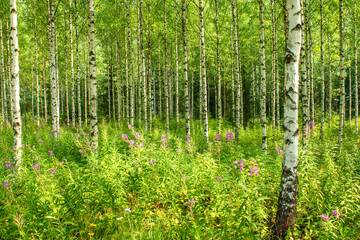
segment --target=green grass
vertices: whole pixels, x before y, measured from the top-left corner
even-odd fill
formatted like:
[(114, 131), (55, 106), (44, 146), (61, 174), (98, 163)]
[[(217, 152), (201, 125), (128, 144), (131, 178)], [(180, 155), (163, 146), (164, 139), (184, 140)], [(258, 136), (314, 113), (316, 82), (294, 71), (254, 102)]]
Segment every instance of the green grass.
[[(275, 150), (276, 146), (282, 146), (282, 132), (269, 129), (268, 149), (265, 154), (261, 150), (261, 132), (260, 125), (242, 130), (238, 141), (226, 143), (226, 133), (235, 131), (228, 123), (224, 124), (220, 142), (215, 140), (217, 122), (213, 120), (210, 124), (210, 144), (205, 142), (199, 122), (192, 122), (192, 141), (186, 141), (184, 123), (171, 122), (171, 132), (166, 134), (164, 124), (156, 121), (152, 132), (145, 132), (140, 128), (129, 129), (126, 124), (99, 122), (99, 155), (93, 155), (89, 145), (90, 137), (83, 134), (89, 132), (89, 128), (75, 129), (69, 127), (61, 128), (61, 133), (56, 142), (52, 136), (49, 123), (37, 129), (36, 124), (28, 123), (23, 130), (23, 159), (21, 176), (15, 175), (15, 168), (7, 169), (6, 164), (12, 161), (13, 134), (11, 128), (4, 125), (0, 129), (0, 183), (8, 181), (12, 186), (0, 188), (0, 238), (7, 239), (250, 239), (269, 238), (271, 228), (275, 220), (281, 171), (282, 155)], [(347, 126), (342, 151), (337, 146), (337, 123), (335, 118), (332, 129), (325, 129), (325, 140), (320, 140), (317, 125), (307, 146), (300, 149), (299, 182), (299, 194), (296, 225), (294, 233), (294, 239), (360, 239), (360, 168), (358, 136), (354, 132), (354, 126)], [(245, 159), (245, 166), (242, 171), (234, 168), (234, 160)], [(135, 140), (134, 147), (129, 148), (129, 143), (121, 138), (127, 133), (129, 140)], [(342, 219), (332, 216), (332, 210), (342, 211)], [(258, 175), (250, 176), (250, 168), (259, 167)], [(321, 214), (329, 215), (329, 221), (322, 221)], [(33, 164), (39, 164), (41, 169), (32, 169)], [(164, 133), (166, 137), (166, 143), (160, 139)], [(137, 132), (141, 133), (138, 140), (135, 136)], [(54, 155), (49, 156), (49, 151), (53, 151)], [(56, 173), (50, 173), (55, 167)], [(144, 147), (136, 147), (142, 143)]]

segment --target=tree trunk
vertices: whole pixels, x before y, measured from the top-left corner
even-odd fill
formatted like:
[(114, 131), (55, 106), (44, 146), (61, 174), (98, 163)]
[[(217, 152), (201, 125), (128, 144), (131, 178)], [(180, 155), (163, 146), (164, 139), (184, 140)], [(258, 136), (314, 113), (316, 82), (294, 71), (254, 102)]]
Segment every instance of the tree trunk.
[(167, 75), (167, 23), (166, 14), (166, 0), (164, 0), (164, 48), (164, 74), (165, 92), (165, 101), (166, 119), (166, 131), (169, 132), (169, 91)]
[(328, 37), (328, 47), (329, 65), (329, 104), (328, 108), (329, 114), (329, 128), (331, 128), (332, 114), (332, 77), (331, 62), (331, 58), (330, 41), (330, 32), (329, 30)]
[(131, 34), (130, 15), (130, 8), (129, 10), (130, 1), (128, 0), (126, 6), (127, 4), (127, 33), (128, 41), (127, 39), (129, 53), (128, 58), (129, 56), (129, 71), (130, 99), (130, 123), (133, 127), (134, 123), (134, 86), (133, 73), (132, 58), (131, 51), (132, 53), (131, 46)]
[[(87, 67), (86, 48), (85, 43), (84, 45), (84, 118), (85, 126), (87, 126), (88, 119), (87, 118), (88, 113), (87, 112), (87, 80)], [(86, 37), (84, 37), (84, 42), (86, 39)]]
[(47, 116), (48, 118), (47, 111), (47, 99), (46, 94), (47, 96), (46, 91), (46, 69), (45, 52), (45, 48), (42, 49), (44, 49), (43, 54), (43, 85), (44, 89), (43, 89), (44, 105), (43, 103), (44, 111), (44, 116), (46, 122), (47, 120)]
[(72, 110), (72, 124), (74, 128), (76, 124), (75, 120), (76, 116), (75, 107), (75, 84), (74, 65), (73, 46), (72, 19), (72, 12), (71, 14), (72, 8), (71, 6), (72, 0), (69, 0), (69, 9), (70, 7), (69, 16), (69, 26), (70, 44), (70, 58), (71, 76), (71, 81), (72, 83), (71, 88), (71, 92)]
[(89, 67), (90, 89), (90, 123), (91, 137), (92, 141), (91, 146), (94, 152), (97, 152), (98, 146), (98, 138), (97, 115), (97, 90), (96, 67), (95, 43), (95, 17), (94, 0), (89, 0)]
[(58, 94), (56, 78), (56, 62), (55, 41), (55, 22), (54, 15), (55, 7), (54, 0), (50, 0), (50, 17), (49, 38), (50, 54), (49, 59), (50, 57), (50, 71), (51, 93), (51, 101), (52, 123), (52, 130), (55, 137), (58, 133), (59, 131), (58, 114)]
[[(76, 15), (75, 25), (76, 39), (76, 53), (77, 71), (77, 81), (76, 79), (77, 85), (77, 98), (78, 116), (78, 124), (80, 128), (82, 126), (81, 101), (81, 87), (80, 72), (80, 68), (79, 49), (79, 40), (78, 21), (78, 16)], [(75, 5), (75, 9), (77, 9), (77, 1), (75, 0), (74, 7)]]
[(14, 110), (13, 101), (12, 85), (11, 66), (11, 60), (10, 43), (10, 39), (9, 32), (8, 21), (7, 19), (6, 25), (6, 29), (7, 47), (7, 57), (8, 75), (9, 92), (10, 100), (10, 113), (11, 121), (12, 125), (14, 121), (13, 108)]
[(129, 55), (128, 50), (128, 45), (127, 26), (125, 26), (125, 35), (124, 33), (125, 39), (124, 43), (125, 42), (124, 46), (125, 48), (125, 72), (126, 90), (126, 118), (129, 123), (130, 115), (130, 109), (129, 92), (129, 64), (128, 59)]
[(0, 62), (1, 66), (0, 67), (2, 83), (2, 103), (4, 115), (4, 119), (6, 123), (9, 121), (8, 116), (7, 97), (6, 84), (6, 78), (4, 60), (3, 38), (2, 31), (2, 15), (0, 15)]
[(325, 72), (324, 61), (324, 45), (323, 26), (323, 0), (320, 0), (320, 24), (321, 30), (320, 28), (321, 34), (321, 122), (320, 139), (323, 139), (324, 131), (325, 111), (325, 77), (324, 70)]
[[(302, 31), (301, 36), (301, 42), (302, 42), (301, 46), (300, 67), (301, 87), (302, 93), (301, 92), (302, 110), (302, 143), (304, 146), (307, 142), (308, 129), (307, 129), (309, 121), (309, 113), (308, 98), (307, 85), (308, 87), (307, 70), (307, 60), (305, 44), (305, 40), (304, 31)], [(306, 27), (306, 24), (304, 22), (304, 18), (307, 18), (303, 15), (302, 14), (302, 19), (303, 27)], [(306, 3), (304, 1), (304, 7)], [(303, 10), (302, 8), (302, 12), (303, 14)]]
[(182, 18), (182, 38), (183, 42), (184, 62), (184, 85), (185, 105), (185, 110), (186, 130), (186, 136), (190, 137), (191, 132), (190, 125), (190, 107), (189, 90), (188, 71), (187, 40), (187, 18), (186, 13), (187, 9), (186, 0), (182, 0), (181, 2)]
[(288, 35), (285, 60), (285, 97), (284, 120), (284, 157), (282, 167), (282, 172), (278, 204), (278, 208), (275, 223), (274, 236), (285, 240), (289, 227), (292, 232), (295, 222), (296, 210), (297, 204), (298, 182), (298, 174), (297, 170), (298, 166), (298, 135), (299, 131), (298, 126), (298, 100), (299, 78), (299, 61), (301, 45), (301, 36), (302, 32), (301, 19), (301, 7), (300, 0), (288, 0), (287, 5), (289, 24), (289, 35)]
[(266, 123), (266, 77), (265, 56), (265, 35), (264, 31), (263, 14), (263, 2), (262, 0), (258, 0), (259, 4), (259, 8), (260, 30), (260, 53), (261, 57), (260, 61), (261, 69), (260, 67), (261, 78), (260, 82), (261, 96), (260, 106), (261, 110), (261, 115), (262, 137), (262, 149), (266, 151), (267, 145)]
[(352, 108), (352, 75), (351, 71), (352, 65), (350, 60), (349, 76), (349, 107), (348, 105), (349, 111), (349, 124), (351, 128), (352, 114), (351, 112)]
[(145, 54), (144, 48), (143, 29), (143, 12), (142, 8), (143, 0), (140, 0), (139, 4), (140, 18), (140, 40), (141, 60), (141, 69), (143, 85), (143, 108), (145, 132), (146, 130), (147, 132), (148, 128), (147, 101), (147, 90), (146, 73)]
[(218, 130), (220, 134), (222, 122), (222, 101), (221, 94), (221, 75), (220, 56), (220, 48), (219, 37), (220, 39), (219, 32), (219, 28), (218, 9), (218, 0), (215, 0), (216, 16), (216, 24), (217, 44), (217, 69), (218, 75), (217, 94), (217, 104)]
[(339, 116), (340, 114), (339, 121), (339, 133), (338, 142), (340, 146), (341, 147), (343, 139), (344, 117), (345, 113), (345, 70), (344, 63), (343, 42), (343, 37), (344, 33), (343, 28), (343, 4), (342, 0), (339, 0), (339, 27), (340, 43), (339, 47), (340, 57), (340, 103)]
[[(64, 31), (65, 39), (65, 54), (64, 52), (65, 58), (65, 94), (66, 116), (66, 122), (68, 126), (69, 124), (70, 119), (69, 104), (69, 91), (68, 74), (68, 70), (67, 53), (68, 55), (67, 48), (67, 40), (68, 42), (67, 35), (67, 31)], [(65, 16), (64, 25), (67, 26), (66, 18), (66, 14), (63, 16)]]
[(358, 2), (354, 1), (354, 13), (355, 11), (354, 18), (354, 52), (355, 70), (355, 112), (355, 116), (356, 130), (357, 135), (358, 133), (358, 122), (359, 110), (358, 87), (358, 59), (357, 40), (358, 42), (357, 33), (357, 3)]
[(200, 30), (201, 50), (201, 61), (202, 75), (203, 95), (203, 116), (204, 132), (204, 136), (207, 141), (208, 139), (208, 96), (207, 92), (206, 65), (206, 61), (205, 38), (205, 34), (203, 16), (203, 12), (204, 8), (202, 4), (202, 0), (199, 0), (199, 10), (200, 26)]
[(148, 89), (149, 109), (149, 129), (151, 132), (152, 128), (152, 123), (153, 113), (154, 103), (152, 95), (152, 90), (151, 65), (151, 22), (150, 18), (151, 12), (151, 0), (149, 0), (148, 3), (148, 43), (148, 70)]
[[(176, 70), (176, 119), (178, 125), (179, 123), (179, 71), (178, 54), (178, 41), (177, 28), (178, 24), (177, 17), (176, 17), (175, 38), (175, 52)], [(185, 86), (188, 87), (188, 86), (189, 85)], [(187, 76), (187, 73), (186, 74)]]
[(22, 158), (21, 160), (22, 154), (21, 148), (22, 144), (22, 127), (20, 105), (20, 92), (19, 69), (19, 48), (18, 44), (17, 17), (17, 11), (16, 0), (10, 0), (10, 16), (11, 36), (10, 34), (11, 42), (11, 53), (12, 61), (11, 74), (12, 78), (11, 80), (12, 84), (13, 104), (12, 113), (13, 111), (13, 119), (14, 141), (14, 146), (16, 165), (18, 169), (19, 174), (21, 170)]
[(238, 35), (237, 22), (236, 11), (237, 13), (236, 5), (235, 1), (232, 1), (232, 16), (233, 20), (234, 40), (235, 50), (236, 70), (236, 81), (235, 86), (236, 84), (235, 97), (235, 113), (236, 131), (235, 135), (237, 139), (239, 137), (240, 129), (240, 78), (239, 60)]

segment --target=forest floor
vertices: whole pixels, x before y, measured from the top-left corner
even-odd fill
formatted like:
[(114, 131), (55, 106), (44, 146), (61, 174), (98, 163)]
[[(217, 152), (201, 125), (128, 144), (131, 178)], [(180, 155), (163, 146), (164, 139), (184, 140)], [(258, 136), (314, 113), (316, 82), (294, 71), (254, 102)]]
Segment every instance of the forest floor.
[[(64, 124), (56, 141), (52, 135), (50, 122), (39, 127), (33, 121), (23, 127), (23, 158), (21, 175), (17, 174), (13, 160), (13, 129), (4, 123), (0, 124), (0, 221), (0, 239), (251, 239), (268, 238), (275, 219), (278, 199), (282, 158), (282, 132), (268, 128), (268, 150), (264, 153), (261, 149), (261, 129), (259, 124), (241, 131), (239, 140), (232, 140), (233, 127), (225, 122), (219, 137), (217, 131), (217, 121), (210, 120), (210, 143), (205, 142), (199, 121), (192, 122), (192, 138), (185, 137), (184, 120), (178, 126), (176, 122), (171, 122), (170, 132), (166, 134), (164, 125), (156, 120), (152, 131), (146, 132), (141, 128), (105, 121), (99, 121), (99, 152), (97, 157), (91, 152), (89, 130), (86, 126), (74, 128)], [(360, 239), (360, 165), (358, 137), (353, 126), (346, 126), (344, 143), (341, 152), (337, 144), (338, 124), (335, 118), (331, 129), (325, 128), (325, 140), (319, 140), (319, 124), (313, 130), (307, 146), (299, 149), (299, 193), (296, 222), (294, 239)]]

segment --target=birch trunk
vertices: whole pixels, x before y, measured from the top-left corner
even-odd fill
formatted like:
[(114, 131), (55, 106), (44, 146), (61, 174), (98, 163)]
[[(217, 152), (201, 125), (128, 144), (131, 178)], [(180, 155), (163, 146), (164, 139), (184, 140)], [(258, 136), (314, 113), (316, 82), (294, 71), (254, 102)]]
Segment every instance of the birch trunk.
[(0, 15), (0, 62), (1, 66), (0, 67), (2, 83), (2, 94), (3, 98), (2, 99), (3, 103), (4, 119), (6, 123), (9, 121), (8, 116), (7, 97), (6, 84), (6, 78), (4, 60), (4, 53), (3, 44), (2, 25), (2, 15)]
[(340, 146), (341, 147), (343, 139), (344, 117), (345, 113), (345, 74), (344, 63), (343, 42), (343, 37), (344, 33), (343, 28), (343, 1), (339, 0), (339, 27), (340, 43), (339, 47), (340, 59), (340, 95), (339, 124), (339, 133), (338, 142)]
[(299, 61), (301, 45), (301, 36), (302, 32), (301, 19), (301, 7), (300, 0), (287, 0), (287, 6), (289, 25), (289, 33), (286, 46), (285, 67), (285, 97), (284, 120), (284, 157), (282, 165), (282, 172), (278, 205), (278, 208), (276, 218), (274, 236), (285, 240), (289, 227), (292, 233), (294, 227), (295, 221), (297, 203), (298, 183), (298, 174), (297, 170), (298, 166), (298, 135), (299, 131), (298, 126), (298, 100), (299, 78)]
[[(31, 113), (33, 117), (34, 115), (34, 90), (33, 92), (34, 85), (33, 87), (34, 83), (34, 69), (33, 56), (31, 56)], [(25, 123), (26, 125), (26, 120)], [(26, 111), (25, 112), (26, 114)]]
[(16, 0), (10, 0), (10, 20), (11, 32), (10, 36), (11, 42), (11, 54), (12, 62), (11, 71), (11, 75), (13, 102), (13, 106), (12, 110), (13, 114), (13, 119), (14, 141), (14, 146), (16, 165), (18, 169), (19, 174), (21, 170), (22, 158), (22, 153), (21, 149), (22, 143), (22, 124), (21, 120), (20, 99), (20, 91), (19, 68), (19, 53), (18, 38), (17, 25), (18, 27), (17, 18), (17, 11)]
[(151, 65), (151, 22), (150, 18), (151, 12), (151, 0), (149, 0), (148, 7), (148, 87), (149, 105), (150, 105), (149, 110), (149, 129), (151, 132), (152, 128), (152, 121), (153, 115), (154, 101), (152, 91)]
[(323, 0), (320, 0), (320, 18), (321, 44), (320, 49), (321, 47), (321, 60), (320, 58), (321, 64), (321, 122), (320, 139), (323, 139), (324, 131), (325, 111), (325, 75), (324, 70), (325, 72), (324, 61), (324, 45), (323, 26)]
[(204, 8), (202, 4), (202, 0), (199, 0), (199, 10), (200, 26), (200, 30), (201, 50), (201, 61), (202, 75), (203, 95), (203, 114), (204, 132), (204, 136), (207, 141), (208, 139), (208, 96), (207, 92), (206, 65), (206, 59), (205, 38), (205, 33), (203, 17), (203, 12)]
[(351, 112), (352, 108), (352, 79), (351, 66), (352, 68), (351, 64), (351, 60), (350, 62), (349, 75), (349, 107), (348, 105), (349, 112), (349, 124), (351, 128), (352, 114)]
[[(77, 77), (76, 81), (77, 89), (77, 98), (78, 116), (78, 124), (80, 128), (82, 126), (81, 101), (81, 87), (80, 72), (80, 68), (79, 49), (79, 40), (78, 21), (78, 17), (76, 16), (75, 24), (76, 40), (76, 51)], [(77, 8), (77, 1), (75, 0), (75, 4), (74, 5), (76, 10)]]
[(142, 75), (143, 87), (143, 108), (145, 131), (149, 130), (148, 129), (147, 101), (147, 89), (146, 74), (145, 55), (144, 47), (143, 32), (143, 12), (142, 8), (143, 0), (140, 0), (139, 10), (140, 12), (140, 39), (141, 59), (141, 64), (142, 72), (141, 70)]
[(167, 75), (167, 28), (166, 9), (166, 0), (164, 0), (164, 46), (165, 44), (164, 53), (164, 74), (165, 92), (165, 101), (166, 119), (166, 131), (169, 132), (169, 91)]
[[(176, 119), (178, 125), (179, 123), (179, 71), (178, 54), (178, 45), (177, 28), (178, 24), (177, 17), (176, 18), (175, 36), (175, 52), (176, 70), (176, 84), (175, 82), (176, 88)], [(187, 86), (188, 88), (188, 85)]]
[(329, 111), (329, 128), (331, 128), (332, 114), (332, 77), (331, 62), (331, 58), (330, 41), (330, 32), (328, 35), (328, 45), (329, 63), (329, 107), (328, 105)]
[(232, 0), (232, 9), (233, 27), (234, 33), (235, 57), (234, 55), (236, 62), (236, 81), (235, 86), (236, 84), (235, 97), (235, 113), (236, 132), (235, 137), (237, 138), (239, 137), (240, 127), (240, 78), (239, 61), (238, 36), (237, 21), (236, 14), (237, 10), (236, 9), (236, 2)]
[(125, 39), (125, 45), (124, 43), (125, 51), (125, 72), (126, 90), (126, 118), (128, 122), (130, 118), (130, 109), (129, 92), (129, 66), (128, 59), (129, 55), (128, 50), (128, 44), (127, 39), (128, 41), (127, 32), (127, 26), (125, 26), (125, 35), (124, 33)]
[[(86, 52), (86, 48), (84, 45), (84, 118), (85, 126), (87, 126), (88, 119), (87, 118), (88, 113), (87, 112), (87, 87), (88, 89), (87, 82), (87, 63)], [(85, 36), (84, 41), (86, 38)], [(67, 81), (67, 78), (66, 79)]]
[[(66, 115), (66, 122), (68, 126), (69, 124), (70, 119), (69, 104), (69, 90), (68, 73), (68, 61), (67, 43), (68, 39), (67, 38), (67, 31), (64, 32), (65, 38), (65, 53), (64, 51), (65, 59), (65, 101), (66, 109), (65, 107)], [(66, 18), (66, 14), (65, 13), (64, 25), (67, 26)]]
[(222, 108), (221, 82), (221, 75), (220, 56), (220, 48), (219, 37), (220, 39), (219, 32), (219, 28), (218, 9), (218, 0), (215, 0), (216, 16), (216, 24), (217, 44), (217, 70), (218, 74), (217, 93), (217, 105), (218, 129), (219, 133), (221, 131), (222, 119)]
[(10, 111), (11, 123), (15, 122), (14, 121), (13, 108), (14, 108), (13, 103), (12, 82), (11, 69), (11, 59), (10, 44), (10, 40), (11, 36), (9, 36), (9, 32), (8, 21), (7, 19), (6, 25), (6, 29), (7, 47), (7, 57), (8, 75), (9, 92), (10, 100)]
[(358, 87), (358, 60), (357, 43), (358, 40), (357, 35), (357, 12), (357, 3), (358, 2), (354, 1), (354, 12), (355, 10), (354, 19), (354, 52), (355, 70), (355, 112), (355, 116), (356, 132), (358, 135), (358, 123), (359, 110)]
[(44, 47), (43, 56), (43, 87), (44, 89), (43, 90), (44, 104), (43, 108), (44, 106), (44, 116), (46, 122), (47, 120), (47, 116), (48, 118), (47, 111), (47, 99), (46, 94), (47, 96), (46, 91), (46, 68), (45, 53), (45, 49)]
[(55, 7), (54, 0), (50, 0), (50, 17), (49, 36), (50, 56), (49, 54), (50, 62), (50, 71), (51, 93), (51, 101), (52, 123), (52, 130), (55, 137), (58, 133), (59, 131), (58, 114), (58, 92), (56, 78), (56, 62), (55, 41), (55, 22), (54, 15)]
[(182, 0), (181, 2), (182, 20), (182, 38), (183, 42), (184, 62), (184, 85), (185, 105), (185, 110), (186, 130), (186, 136), (190, 137), (191, 132), (190, 123), (190, 111), (189, 86), (188, 75), (188, 71), (187, 40), (187, 20), (186, 11), (187, 9), (186, 0)]
[(39, 88), (39, 84), (38, 65), (38, 54), (37, 35), (37, 30), (36, 11), (36, 0), (34, 0), (34, 31), (35, 49), (35, 68), (36, 86), (36, 99), (37, 119), (37, 126), (40, 126), (40, 103)]
[(132, 61), (131, 38), (131, 34), (130, 15), (130, 8), (129, 10), (130, 1), (128, 0), (126, 6), (127, 4), (127, 34), (126, 34), (128, 38), (127, 40), (129, 53), (128, 58), (129, 56), (129, 76), (130, 96), (130, 123), (133, 127), (134, 123), (134, 89), (133, 70)]
[(260, 68), (261, 78), (260, 82), (261, 96), (260, 106), (261, 110), (260, 109), (261, 115), (262, 137), (262, 150), (266, 150), (267, 146), (267, 142), (266, 123), (266, 77), (265, 56), (265, 35), (264, 31), (263, 14), (263, 2), (262, 0), (258, 0), (259, 4), (259, 8), (260, 30), (260, 53), (261, 57), (260, 62), (261, 67)]
[(90, 119), (91, 141), (91, 146), (94, 152), (97, 152), (98, 146), (98, 138), (97, 115), (97, 90), (96, 67), (95, 43), (95, 17), (94, 0), (89, 0), (89, 57), (89, 67), (90, 89)]
[[(308, 87), (307, 70), (307, 60), (305, 44), (305, 40), (304, 31), (302, 31), (301, 35), (301, 39), (302, 45), (301, 43), (300, 70), (301, 86), (302, 94), (301, 92), (302, 110), (302, 144), (306, 146), (307, 140), (308, 131), (307, 129), (309, 121), (309, 113), (308, 98), (307, 85)], [(302, 17), (303, 26), (305, 25), (304, 20), (304, 14)]]
[(69, 9), (70, 7), (69, 16), (69, 28), (70, 46), (70, 58), (71, 76), (71, 90), (72, 118), (72, 125), (74, 128), (76, 124), (75, 120), (76, 118), (75, 105), (75, 80), (74, 65), (73, 46), (73, 36), (72, 16), (72, 12), (71, 14), (72, 8), (71, 6), (72, 0), (69, 0)]

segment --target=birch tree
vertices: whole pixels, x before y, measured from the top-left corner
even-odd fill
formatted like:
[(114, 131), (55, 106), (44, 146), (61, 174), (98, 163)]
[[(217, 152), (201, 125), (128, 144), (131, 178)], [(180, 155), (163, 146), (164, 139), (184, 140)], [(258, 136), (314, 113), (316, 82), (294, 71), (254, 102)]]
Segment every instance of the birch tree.
[(221, 74), (220, 55), (220, 48), (219, 37), (220, 39), (219, 32), (219, 28), (218, 9), (218, 0), (215, 0), (216, 21), (216, 32), (217, 38), (216, 42), (217, 46), (217, 70), (218, 74), (217, 93), (217, 104), (218, 126), (218, 130), (220, 133), (222, 122), (222, 106), (221, 87)]
[(21, 171), (22, 153), (21, 149), (22, 143), (22, 126), (20, 106), (20, 91), (19, 68), (19, 53), (18, 38), (17, 25), (18, 27), (17, 18), (17, 9), (16, 0), (10, 0), (10, 20), (11, 32), (10, 36), (11, 42), (11, 59), (12, 57), (11, 75), (13, 102), (12, 106), (13, 106), (12, 110), (13, 114), (13, 121), (12, 126), (13, 124), (14, 138), (14, 147), (16, 163), (19, 172)]
[(71, 95), (72, 113), (72, 126), (75, 127), (76, 123), (76, 119), (75, 104), (75, 80), (74, 65), (73, 46), (73, 36), (72, 13), (72, 0), (69, 0), (69, 10), (70, 8), (69, 15), (69, 33), (70, 43), (69, 41), (70, 47), (70, 58), (71, 78)]
[(287, 0), (287, 13), (289, 26), (288, 37), (286, 45), (285, 66), (285, 96), (284, 119), (284, 158), (282, 164), (282, 172), (277, 212), (276, 217), (274, 234), (281, 239), (285, 239), (289, 228), (292, 232), (295, 222), (296, 210), (297, 204), (298, 182), (298, 135), (299, 131), (298, 126), (298, 101), (299, 79), (299, 62), (301, 46), (302, 23), (301, 20), (301, 7), (300, 0)]
[(345, 68), (344, 64), (343, 39), (344, 32), (343, 27), (343, 4), (342, 0), (339, 0), (339, 29), (340, 43), (339, 47), (340, 61), (340, 95), (339, 116), (340, 114), (339, 121), (339, 131), (338, 142), (340, 146), (342, 145), (343, 135), (345, 108)]
[(2, 25), (2, 16), (0, 13), (0, 65), (0, 71), (2, 83), (2, 101), (4, 119), (6, 123), (9, 121), (8, 116), (7, 97), (6, 78), (4, 62), (4, 53), (3, 44)]
[(266, 150), (267, 146), (267, 142), (266, 123), (266, 77), (265, 56), (265, 35), (264, 31), (263, 14), (263, 2), (262, 0), (258, 0), (259, 4), (259, 8), (260, 30), (260, 57), (261, 55), (260, 63), (261, 67), (260, 68), (260, 73), (261, 77), (260, 84), (261, 96), (260, 107), (261, 117), (262, 137), (262, 150)]
[(323, 0), (320, 0), (320, 17), (321, 45), (321, 70), (321, 123), (320, 138), (323, 139), (324, 132), (325, 112), (325, 76), (324, 57), (324, 47), (323, 20)]
[(55, 22), (54, 15), (55, 7), (54, 0), (50, 0), (50, 18), (49, 35), (50, 57), (49, 55), (50, 63), (50, 72), (51, 94), (51, 101), (52, 123), (52, 130), (55, 137), (58, 133), (59, 131), (58, 112), (58, 92), (56, 78), (56, 61), (55, 40)]
[(98, 137), (97, 114), (97, 90), (96, 67), (95, 43), (95, 15), (94, 0), (89, 0), (89, 22), (88, 20), (89, 28), (89, 67), (90, 89), (90, 119), (91, 141), (91, 146), (94, 152), (97, 152), (98, 146)]
[(354, 74), (355, 82), (355, 116), (356, 132), (358, 135), (358, 124), (359, 108), (358, 89), (358, 48), (357, 50), (358, 46), (357, 29), (357, 13), (358, 15), (357, 8), (357, 1), (354, 1), (354, 52), (355, 76)]
[(188, 75), (188, 71), (187, 40), (187, 24), (186, 11), (187, 9), (186, 0), (182, 0), (181, 2), (182, 20), (182, 38), (183, 42), (184, 62), (184, 85), (185, 105), (185, 110), (186, 130), (186, 136), (191, 136), (190, 121), (190, 117), (189, 86)]

